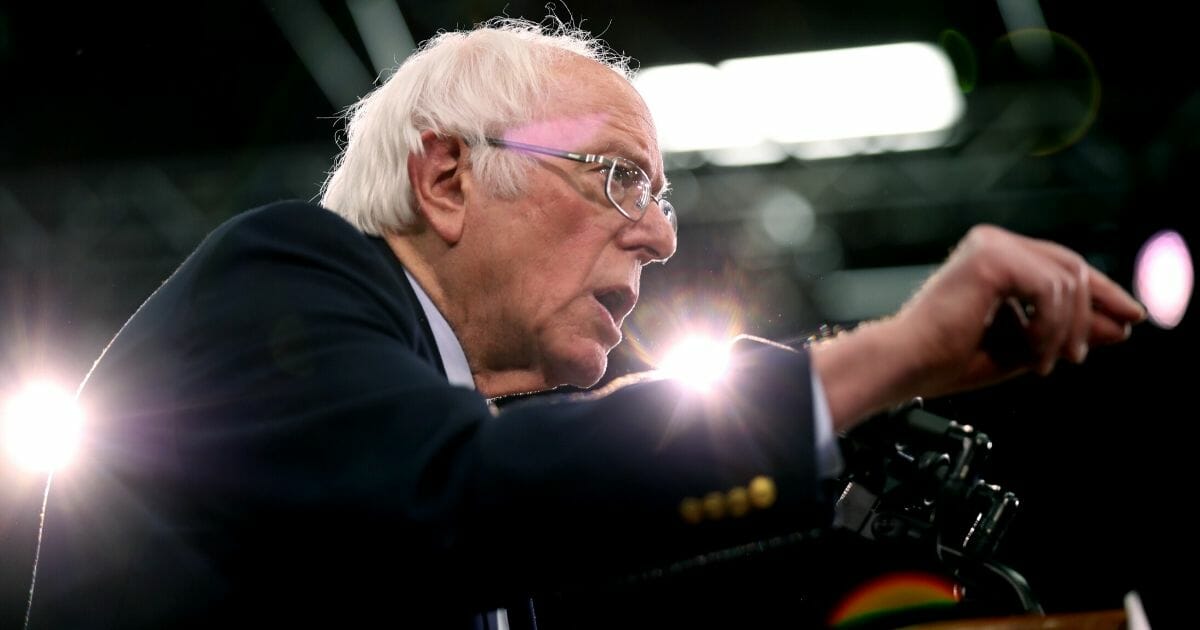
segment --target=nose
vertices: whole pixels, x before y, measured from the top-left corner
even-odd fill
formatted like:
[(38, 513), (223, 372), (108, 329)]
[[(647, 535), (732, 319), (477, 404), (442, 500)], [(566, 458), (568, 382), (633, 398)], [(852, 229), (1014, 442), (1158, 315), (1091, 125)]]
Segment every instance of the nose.
[(664, 262), (675, 253), (677, 245), (677, 236), (668, 216), (662, 212), (657, 202), (652, 200), (641, 218), (635, 222), (626, 222), (618, 236), (618, 244), (625, 249), (638, 251), (638, 255), (643, 265), (655, 262)]

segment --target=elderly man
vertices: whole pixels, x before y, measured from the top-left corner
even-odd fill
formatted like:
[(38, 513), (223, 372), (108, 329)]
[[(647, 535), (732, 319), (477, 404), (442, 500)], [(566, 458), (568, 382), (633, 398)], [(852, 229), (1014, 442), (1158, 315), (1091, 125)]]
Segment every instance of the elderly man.
[[(1060, 358), (1082, 362), (1089, 346), (1123, 340), (1143, 311), (1125, 292), (1064, 248), (983, 226), (972, 231), (928, 284), (897, 314), (802, 352), (765, 343), (741, 342), (724, 393), (700, 395), (668, 379), (645, 376), (595, 395), (515, 405), (497, 413), (488, 398), (598, 380), (639, 293), (642, 268), (676, 251), (675, 224), (652, 120), (619, 61), (583, 33), (507, 20), (434, 38), (352, 111), (346, 149), (327, 183), (321, 205), (282, 202), (246, 213), (217, 228), (125, 325), (88, 376), (81, 395), (96, 417), (85, 458), (53, 482), (30, 626), (121, 628), (336, 625), (427, 620), (467, 627), (478, 612), (519, 601), (528, 592), (637, 570), (829, 519), (820, 481), (838, 473), (835, 433), (914, 395), (934, 396), (989, 383), (1030, 368), (1047, 373)], [(982, 341), (996, 313), (1014, 298), (1031, 307), (1024, 331), (1033, 358), (1024, 365), (998, 364)], [(706, 508), (703, 497), (715, 495), (722, 505)]]

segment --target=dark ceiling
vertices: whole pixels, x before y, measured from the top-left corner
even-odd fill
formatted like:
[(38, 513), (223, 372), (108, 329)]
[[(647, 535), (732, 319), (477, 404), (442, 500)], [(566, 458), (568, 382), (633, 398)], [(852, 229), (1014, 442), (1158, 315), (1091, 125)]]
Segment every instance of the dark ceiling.
[[(223, 153), (249, 146), (329, 142), (334, 112), (284, 37), (273, 14), (292, 11), (310, 2), (221, 2), (186, 5), (82, 3), (65, 10), (48, 3), (27, 3), (0, 10), (0, 67), (9, 90), (1, 106), (0, 164), (10, 167), (123, 157)], [(714, 62), (730, 57), (909, 40), (937, 41), (949, 28), (963, 35), (979, 59), (978, 81), (981, 88), (1029, 77), (997, 75), (987, 64), (1006, 28), (995, 3), (918, 0), (909, 2), (869, 1), (694, 3), (590, 0), (560, 5), (556, 12), (600, 33), (617, 49), (647, 65), (698, 60)], [(1191, 40), (1183, 10), (1168, 2), (1099, 10), (1092, 3), (1048, 3), (1042, 8), (1047, 26), (1075, 41), (1095, 65), (1105, 93), (1100, 125), (1132, 149), (1151, 139), (1196, 87)], [(465, 26), (499, 13), (539, 19), (547, 13), (543, 2), (406, 2), (398, 2), (415, 40), (421, 41), (441, 29)], [(326, 2), (323, 11), (366, 64), (367, 56), (345, 3)]]
[[(738, 311), (747, 330), (779, 338), (802, 334), (836, 315), (820, 298), (825, 281), (846, 270), (936, 263), (972, 223), (987, 222), (1066, 242), (1129, 287), (1134, 253), (1145, 236), (1161, 228), (1176, 228), (1195, 246), (1195, 174), (1200, 154), (1200, 88), (1194, 30), (1184, 3), (1041, 2), (1045, 24), (1055, 34), (1056, 63), (1035, 70), (1016, 62), (999, 6), (1030, 3), (961, 0), (683, 3), (622, 0), (589, 1), (556, 9), (646, 65), (910, 40), (941, 42), (955, 59), (969, 110), (953, 145), (937, 150), (741, 168), (706, 167), (673, 173), (681, 201), (680, 253), (671, 264), (648, 275), (645, 312), (658, 313), (688, 297), (718, 299)], [(356, 52), (359, 69), (374, 74), (346, 3), (278, 2), (21, 4), (0, 9), (0, 314), (0, 391), (31, 374), (48, 373), (76, 383), (122, 322), (209, 230), (234, 213), (282, 197), (313, 197), (335, 151), (338, 104), (322, 91), (280, 29), (279, 12), (319, 11)], [(1119, 607), (1122, 593), (1137, 587), (1164, 604), (1168, 585), (1155, 576), (1152, 558), (1170, 555), (1196, 561), (1194, 537), (1178, 527), (1184, 501), (1172, 489), (1190, 475), (1193, 377), (1168, 367), (1194, 350), (1194, 323), (1169, 332), (1143, 327), (1127, 347), (1095, 352), (1089, 366), (941, 402), (943, 412), (985, 426), (997, 440), (998, 476), (1027, 500), (1028, 513), (1009, 537), (1009, 557), (1058, 610)], [(773, 247), (756, 232), (755, 195), (767, 188), (793, 190), (811, 201), (826, 240), (801, 247)], [(502, 13), (539, 19), (547, 13), (543, 2), (418, 1), (397, 2), (416, 41)], [(0, 544), (20, 545), (31, 516), (0, 512)], [(614, 357), (614, 371), (639, 367), (629, 353)]]

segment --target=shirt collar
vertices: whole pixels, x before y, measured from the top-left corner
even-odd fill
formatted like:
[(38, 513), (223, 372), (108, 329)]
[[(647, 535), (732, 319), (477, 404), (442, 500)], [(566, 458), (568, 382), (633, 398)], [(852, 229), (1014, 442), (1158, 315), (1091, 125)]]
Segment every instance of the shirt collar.
[(406, 269), (405, 274), (417, 297), (421, 307), (429, 323), (447, 378), (451, 384), (475, 389), (475, 383), (464, 350), (449, 324), (420, 285)]

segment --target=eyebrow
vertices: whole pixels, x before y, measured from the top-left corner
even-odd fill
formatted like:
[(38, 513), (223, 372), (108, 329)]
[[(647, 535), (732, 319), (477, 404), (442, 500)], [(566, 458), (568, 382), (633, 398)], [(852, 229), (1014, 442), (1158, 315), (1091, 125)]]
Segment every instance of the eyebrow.
[(644, 169), (646, 168), (645, 159), (645, 153), (621, 141), (610, 141), (601, 147), (597, 153), (603, 155), (615, 155), (627, 158), (637, 163)]
[[(652, 168), (648, 168), (649, 163), (645, 152), (621, 141), (617, 140), (613, 140), (604, 145), (598, 153), (601, 155), (617, 155), (631, 160), (649, 174), (655, 170)], [(670, 184), (664, 171), (660, 175), (662, 184), (656, 196), (664, 194), (670, 190)], [(651, 183), (654, 183), (653, 178)]]

